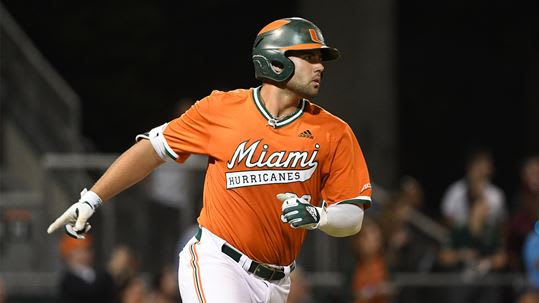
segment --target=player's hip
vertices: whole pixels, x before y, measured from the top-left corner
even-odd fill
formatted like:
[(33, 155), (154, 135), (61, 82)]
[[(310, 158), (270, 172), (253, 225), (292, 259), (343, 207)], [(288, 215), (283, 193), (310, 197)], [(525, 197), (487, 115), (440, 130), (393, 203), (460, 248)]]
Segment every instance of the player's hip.
[[(217, 236), (218, 247), (220, 250), (223, 241), (251, 259), (267, 264), (273, 264), (282, 266), (291, 265), (299, 253), (307, 232), (305, 229), (293, 229), (287, 224), (281, 222), (280, 215), (266, 216), (260, 214), (248, 213), (240, 218), (226, 217), (228, 218), (219, 218), (219, 216), (213, 216), (210, 219), (201, 215), (199, 219), (200, 225), (205, 227), (204, 231), (209, 230), (213, 236)], [(226, 226), (234, 226), (233, 230)]]
[(223, 240), (205, 229), (200, 229), (196, 236), (188, 242), (180, 254), (179, 275), (179, 286), (184, 302), (285, 302), (290, 288), (290, 273), (294, 268), (293, 266), (285, 267), (275, 267), (251, 261), (234, 248), (230, 246)]

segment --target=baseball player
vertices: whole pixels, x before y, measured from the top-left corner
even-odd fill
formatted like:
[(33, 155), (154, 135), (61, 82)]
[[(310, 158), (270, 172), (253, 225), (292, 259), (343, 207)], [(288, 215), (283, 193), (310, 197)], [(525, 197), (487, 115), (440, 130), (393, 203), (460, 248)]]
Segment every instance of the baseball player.
[(310, 101), (319, 91), (324, 70), (323, 61), (337, 59), (340, 51), (326, 45), (318, 27), (303, 18), (285, 18), (270, 23), (259, 32), (254, 43), (252, 55), (256, 76), (262, 83), (260, 87), (225, 92), (215, 91), (197, 102), (181, 116), (137, 137), (138, 142), (120, 156), (89, 191), (84, 190), (79, 201), (74, 204), (48, 228), (49, 233), (63, 227), (72, 237), (83, 238), (90, 228), (88, 219), (102, 203), (142, 179), (158, 166), (166, 161), (184, 162), (191, 154), (204, 154), (209, 156), (204, 188), (203, 206), (198, 221), (200, 228), (180, 253), (179, 272), (179, 287), (183, 302), (285, 302), (290, 288), (290, 275), (308, 230), (318, 229), (332, 236), (341, 237), (355, 234), (360, 230), (365, 209), (371, 205), (371, 189), (368, 172), (361, 149), (351, 129), (346, 123)]

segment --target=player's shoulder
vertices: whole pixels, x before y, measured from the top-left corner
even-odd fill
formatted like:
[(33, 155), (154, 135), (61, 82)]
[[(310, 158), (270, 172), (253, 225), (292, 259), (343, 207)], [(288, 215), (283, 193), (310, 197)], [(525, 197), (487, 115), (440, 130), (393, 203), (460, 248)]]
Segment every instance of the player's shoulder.
[(307, 116), (317, 120), (319, 123), (332, 128), (350, 128), (347, 122), (335, 115), (330, 112), (321, 106), (306, 99), (305, 100), (306, 104), (305, 108), (304, 113)]
[(249, 97), (252, 93), (252, 89), (247, 89), (239, 88), (237, 89), (225, 91), (219, 90), (213, 90), (209, 96), (207, 97), (210, 99), (217, 102), (233, 103), (236, 102), (243, 101), (249, 98)]
[(246, 100), (248, 100), (251, 93), (251, 89), (237, 89), (233, 90), (226, 91), (218, 90), (213, 90), (210, 94), (196, 102), (197, 107), (202, 110), (205, 110), (219, 112), (225, 110), (230, 110), (232, 106), (244, 104)]

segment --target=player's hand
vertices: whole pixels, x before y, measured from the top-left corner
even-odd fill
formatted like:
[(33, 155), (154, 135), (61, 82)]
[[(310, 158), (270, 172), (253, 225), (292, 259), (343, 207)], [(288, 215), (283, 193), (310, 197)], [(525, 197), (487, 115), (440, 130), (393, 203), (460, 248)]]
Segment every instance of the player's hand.
[(100, 206), (102, 202), (98, 195), (91, 191), (85, 189), (81, 192), (81, 196), (80, 200), (72, 205), (48, 227), (47, 232), (50, 234), (64, 225), (65, 232), (70, 236), (77, 239), (83, 239), (86, 237), (83, 235), (91, 229), (91, 225), (87, 221), (92, 216), (96, 209)]
[(321, 222), (327, 221), (327, 215), (324, 207), (316, 207), (312, 205), (306, 200), (297, 196), (297, 195), (290, 193), (282, 193), (277, 195), (277, 198), (284, 203), (282, 203), (282, 212), (281, 219), (284, 223), (288, 223), (292, 228), (302, 228), (311, 230), (316, 229), (320, 226)]

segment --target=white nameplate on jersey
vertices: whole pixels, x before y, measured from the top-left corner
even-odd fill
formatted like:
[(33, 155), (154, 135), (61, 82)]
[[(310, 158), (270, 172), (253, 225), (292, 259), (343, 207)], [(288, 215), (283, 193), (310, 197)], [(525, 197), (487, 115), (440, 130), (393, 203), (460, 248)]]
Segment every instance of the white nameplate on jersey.
[(227, 189), (268, 184), (280, 184), (296, 182), (302, 182), (310, 179), (316, 168), (316, 166), (311, 168), (303, 170), (262, 170), (248, 171), (232, 172), (226, 173), (227, 185)]
[(318, 165), (316, 159), (320, 145), (316, 143), (313, 151), (277, 151), (269, 154), (269, 146), (266, 144), (260, 144), (262, 140), (255, 141), (248, 145), (248, 140), (241, 143), (236, 147), (231, 160), (227, 162), (227, 168), (231, 170), (243, 163), (247, 169), (260, 168), (256, 170), (245, 170), (226, 173), (227, 185), (227, 189), (250, 186), (270, 184), (278, 184), (298, 182), (302, 182), (311, 178)]

